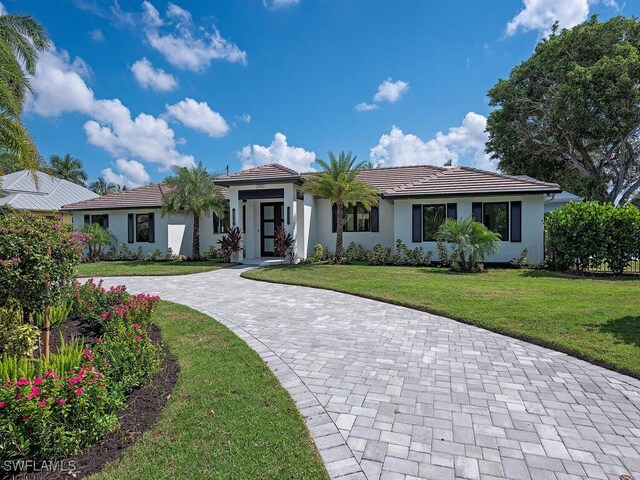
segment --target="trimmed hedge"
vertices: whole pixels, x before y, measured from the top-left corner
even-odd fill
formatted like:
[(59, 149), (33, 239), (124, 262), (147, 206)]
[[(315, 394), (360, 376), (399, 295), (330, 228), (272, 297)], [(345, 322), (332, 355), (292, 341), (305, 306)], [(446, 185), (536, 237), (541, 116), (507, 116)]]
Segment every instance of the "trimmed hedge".
[(550, 266), (559, 270), (569, 270), (582, 271), (606, 264), (611, 271), (617, 274), (622, 274), (632, 261), (640, 258), (640, 209), (631, 204), (616, 206), (594, 202), (570, 203), (563, 207), (547, 214), (544, 223), (547, 235), (547, 255)]

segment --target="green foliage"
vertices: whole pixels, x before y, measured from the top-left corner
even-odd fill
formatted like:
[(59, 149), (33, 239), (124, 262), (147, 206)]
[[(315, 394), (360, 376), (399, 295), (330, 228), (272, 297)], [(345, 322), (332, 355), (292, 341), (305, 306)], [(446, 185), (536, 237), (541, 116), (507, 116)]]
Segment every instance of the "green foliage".
[(293, 237), (291, 233), (287, 232), (283, 225), (278, 225), (275, 230), (274, 245), (274, 254), (284, 260), (287, 256), (292, 264), (294, 260), (294, 256), (293, 247), (294, 241)]
[(116, 238), (111, 231), (103, 228), (98, 223), (90, 223), (84, 225), (80, 228), (80, 232), (85, 236), (85, 240), (88, 253), (87, 256), (88, 261), (97, 261), (102, 255), (103, 249), (112, 245), (116, 242)]
[[(56, 305), (51, 305), (49, 309), (49, 319), (51, 328), (59, 327), (63, 322), (67, 320), (73, 309), (73, 303), (69, 301), (66, 301)], [(44, 327), (44, 312), (35, 312), (35, 318), (36, 322), (40, 327)]]
[(220, 245), (220, 253), (227, 263), (231, 261), (231, 258), (237, 255), (242, 249), (242, 234), (239, 227), (227, 227), (225, 235), (217, 241)]
[(25, 322), (23, 316), (22, 310), (14, 307), (8, 307), (4, 308), (0, 308), (0, 355), (1, 353), (19, 356), (26, 356), (31, 355), (36, 348), (40, 330), (35, 326)]
[(365, 166), (364, 162), (356, 163), (356, 156), (352, 157), (351, 153), (340, 152), (337, 158), (330, 150), (328, 154), (329, 162), (319, 159), (315, 160), (322, 168), (321, 172), (308, 176), (304, 185), (306, 191), (326, 199), (337, 208), (337, 223), (335, 256), (338, 262), (343, 261), (343, 222), (344, 208), (360, 203), (367, 209), (378, 204), (378, 192), (366, 182), (357, 180), (358, 173)]
[(173, 253), (170, 247), (167, 252), (163, 252), (159, 249), (157, 249), (152, 252), (147, 253), (145, 260), (150, 261), (169, 261), (178, 260), (178, 256), (173, 254)]
[(396, 242), (395, 252), (392, 258), (392, 263), (395, 265), (411, 265), (409, 266), (428, 265), (431, 263), (432, 253), (431, 251), (425, 253), (423, 247), (417, 247), (413, 249), (408, 248), (399, 238)]
[(334, 258), (331, 250), (327, 247), (319, 243), (314, 246), (314, 254), (308, 256), (306, 262), (307, 263), (329, 262), (333, 262)]
[(202, 254), (203, 261), (204, 260), (213, 260), (221, 258), (223, 258), (222, 255), (221, 251), (219, 249), (212, 245), (207, 251)]
[(41, 312), (47, 304), (57, 304), (75, 284), (75, 269), (81, 257), (84, 237), (71, 231), (71, 227), (56, 220), (47, 219), (43, 216), (21, 211), (0, 216), (0, 307), (9, 306), (16, 303), (27, 313)]
[(511, 265), (516, 268), (522, 268), (527, 265), (528, 256), (528, 252), (529, 253), (527, 248), (526, 248), (522, 250), (520, 254), (517, 258), (513, 258), (510, 262)]
[(449, 252), (447, 248), (446, 242), (436, 239), (436, 248), (438, 253), (439, 259), (439, 265), (442, 266), (447, 267), (451, 266), (451, 260)]
[(447, 256), (453, 269), (469, 272), (482, 271), (483, 267), (482, 262), (491, 255), (497, 253), (500, 247), (500, 235), (491, 231), (485, 226), (468, 217), (463, 219), (448, 219), (439, 227), (436, 237), (439, 242), (446, 242), (450, 245), (451, 249)]
[(68, 152), (64, 157), (57, 155), (52, 155), (49, 160), (49, 170), (51, 174), (59, 178), (84, 186), (89, 177), (84, 169), (82, 161), (71, 156)]
[(594, 202), (570, 203), (563, 207), (547, 214), (544, 222), (547, 233), (547, 253), (550, 264), (556, 269), (582, 271), (605, 264), (615, 273), (621, 274), (631, 261), (640, 257), (640, 209), (631, 204), (615, 207), (610, 204), (601, 204)]
[(126, 190), (126, 186), (122, 186), (108, 181), (103, 177), (100, 177), (89, 185), (89, 189), (95, 193), (99, 195), (105, 195), (115, 193)]
[(393, 258), (392, 251), (390, 247), (386, 247), (380, 244), (376, 244), (372, 250), (367, 256), (367, 261), (372, 265), (391, 265), (393, 262)]
[(172, 213), (182, 213), (194, 215), (193, 234), (192, 257), (196, 259), (200, 257), (200, 219), (208, 212), (212, 212), (220, 218), (224, 218), (227, 202), (222, 196), (220, 187), (215, 184), (215, 179), (200, 162), (195, 168), (178, 167), (174, 168), (175, 175), (164, 180), (171, 189), (164, 198), (163, 214)]
[(491, 105), (496, 107), (488, 118), (487, 129), (490, 136), (487, 148), (499, 161), (500, 169), (511, 174), (526, 174), (543, 180), (560, 182), (564, 188), (592, 199), (624, 203), (640, 188), (640, 56), (640, 21), (619, 16), (602, 23), (595, 17), (569, 30), (556, 31), (537, 45), (533, 55), (511, 71), (508, 79), (501, 79), (488, 93)]
[(107, 290), (102, 287), (102, 279), (96, 284), (93, 279), (89, 279), (88, 281), (82, 284), (78, 283), (75, 291), (72, 315), (76, 318), (80, 318), (88, 324), (90, 328), (98, 332), (101, 330), (103, 321), (102, 314), (109, 311), (114, 307), (120, 304), (129, 297), (125, 286), (120, 286), (112, 287)]
[(347, 263), (362, 262), (367, 261), (367, 252), (365, 248), (361, 244), (357, 244), (353, 241), (349, 243), (349, 244), (345, 252), (345, 260)]

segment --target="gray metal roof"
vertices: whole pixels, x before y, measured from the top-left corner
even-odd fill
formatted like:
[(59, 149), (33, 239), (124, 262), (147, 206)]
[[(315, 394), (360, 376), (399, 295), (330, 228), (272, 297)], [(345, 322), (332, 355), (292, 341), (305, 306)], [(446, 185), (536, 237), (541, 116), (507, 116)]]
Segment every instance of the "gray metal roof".
[[(27, 170), (21, 170), (1, 177), (0, 186), (0, 205), (7, 205), (20, 210), (43, 211), (59, 210), (64, 205), (97, 197), (100, 196), (84, 187), (65, 180), (54, 177), (43, 172), (31, 172)], [(37, 187), (33, 176), (37, 176)]]

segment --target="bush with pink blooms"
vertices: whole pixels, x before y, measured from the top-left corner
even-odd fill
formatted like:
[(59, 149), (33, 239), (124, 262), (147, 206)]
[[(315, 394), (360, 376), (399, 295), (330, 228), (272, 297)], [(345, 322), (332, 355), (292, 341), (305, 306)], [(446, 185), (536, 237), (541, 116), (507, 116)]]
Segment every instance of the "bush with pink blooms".
[(90, 328), (99, 332), (103, 323), (103, 314), (122, 303), (131, 296), (124, 286), (118, 286), (105, 289), (102, 285), (104, 280), (100, 280), (97, 284), (93, 278), (84, 283), (77, 283), (74, 295), (73, 308), (71, 316), (82, 320), (87, 323)]

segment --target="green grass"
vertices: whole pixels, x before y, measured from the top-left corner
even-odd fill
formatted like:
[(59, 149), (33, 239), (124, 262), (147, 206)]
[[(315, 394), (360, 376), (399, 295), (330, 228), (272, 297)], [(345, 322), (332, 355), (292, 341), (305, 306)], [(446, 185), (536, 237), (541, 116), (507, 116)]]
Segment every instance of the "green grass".
[(446, 316), (568, 353), (591, 362), (640, 378), (640, 279), (579, 277), (534, 270), (494, 270), (481, 274), (460, 274), (437, 268), (312, 265), (302, 265), (251, 270), (243, 273), (244, 277), (259, 280), (324, 288), (380, 300)]
[(229, 265), (216, 260), (208, 261), (165, 261), (161, 262), (147, 261), (132, 261), (103, 261), (92, 263), (83, 263), (78, 266), (78, 277), (100, 277), (123, 276), (154, 276), (181, 275), (205, 272), (222, 268)]
[(156, 322), (162, 330), (164, 340), (178, 358), (181, 370), (178, 383), (158, 423), (126, 451), (122, 461), (113, 464), (93, 478), (101, 480), (112, 479), (170, 479), (174, 478), (301, 479), (327, 479), (327, 474), (302, 419), (288, 394), (258, 355), (228, 329), (210, 318), (189, 308), (161, 301)]

